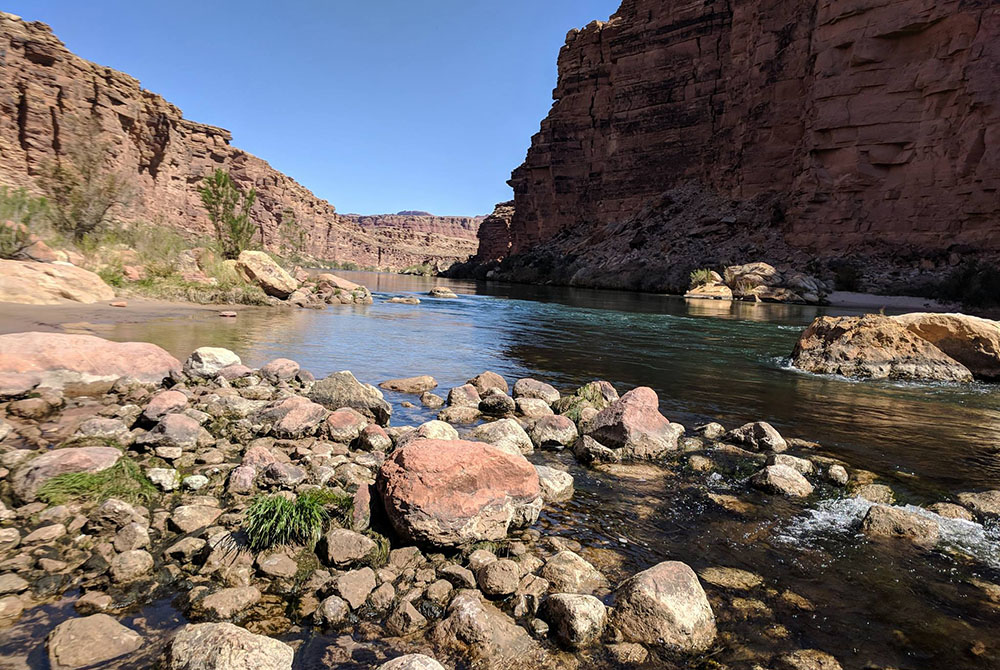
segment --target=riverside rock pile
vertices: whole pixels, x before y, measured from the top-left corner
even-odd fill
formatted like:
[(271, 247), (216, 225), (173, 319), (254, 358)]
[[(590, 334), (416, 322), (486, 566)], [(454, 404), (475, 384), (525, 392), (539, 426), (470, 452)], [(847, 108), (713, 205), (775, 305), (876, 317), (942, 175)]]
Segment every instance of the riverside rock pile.
[[(587, 668), (580, 651), (619, 663), (659, 663), (712, 649), (730, 618), (728, 602), (715, 589), (755, 589), (762, 579), (755, 574), (719, 566), (697, 574), (677, 556), (613, 583), (578, 542), (533, 528), (541, 511), (573, 496), (573, 476), (526, 459), (536, 450), (571, 450), (581, 461), (599, 468), (672, 461), (696, 473), (724, 470), (734, 462), (755, 473), (743, 487), (794, 500), (846, 485), (876, 500), (861, 529), (873, 537), (930, 549), (936, 541), (934, 522), (896, 508), (870, 479), (857, 480), (838, 462), (812, 453), (810, 444), (785, 438), (761, 421), (729, 430), (711, 423), (690, 432), (660, 414), (655, 391), (641, 387), (620, 395), (608, 382), (593, 382), (567, 395), (536, 379), (508, 381), (488, 371), (451, 390), (439, 418), (417, 426), (391, 426), (392, 408), (380, 390), (343, 371), (318, 380), (287, 358), (249, 369), (234, 352), (203, 347), (162, 372), (163, 379), (138, 381), (126, 367), (116, 381), (86, 395), (71, 394), (53, 368), (69, 363), (24, 351), (20, 357), (45, 369), (20, 387), (0, 386), (0, 492), (7, 503), (0, 506), (0, 626), (13, 626), (33, 608), (73, 591), (77, 615), (54, 627), (46, 641), (52, 668), (93, 667), (133, 653), (179, 670), (287, 670), (299, 651), (272, 636), (308, 625), (330, 633), (360, 631), (383, 644), (365, 647), (363, 666), (391, 668), (487, 667)], [(338, 501), (313, 542), (252, 549), (246, 510), (265, 494), (293, 501), (318, 490)], [(169, 641), (145, 639), (139, 627), (119, 621), (132, 607), (169, 594), (188, 621)], [(774, 661), (793, 668), (839, 668), (835, 659), (818, 650), (793, 650)], [(66, 488), (66, 473), (116, 473), (132, 478), (102, 490)], [(974, 518), (997, 514), (996, 493), (970, 493), (950, 505)], [(351, 661), (354, 642), (346, 635), (330, 648), (330, 668)], [(386, 381), (430, 400), (433, 378)], [(108, 341), (108, 361), (127, 367), (129, 358)], [(741, 504), (735, 495), (709, 497), (722, 508)], [(794, 663), (795, 654), (824, 659), (822, 667)], [(71, 334), (59, 346), (73, 350)]]

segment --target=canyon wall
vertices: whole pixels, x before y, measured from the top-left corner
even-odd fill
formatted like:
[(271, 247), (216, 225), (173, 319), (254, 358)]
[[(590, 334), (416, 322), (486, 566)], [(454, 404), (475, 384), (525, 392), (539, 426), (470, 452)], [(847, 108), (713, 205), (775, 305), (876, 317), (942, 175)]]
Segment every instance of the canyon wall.
[(930, 256), (931, 262), (955, 263), (955, 254), (1000, 253), (1000, 5), (986, 0), (624, 0), (615, 16), (569, 33), (558, 59), (558, 82), (551, 111), (532, 140), (525, 162), (511, 174), (516, 206), (510, 229), (512, 254), (549, 255), (548, 264), (569, 255), (578, 268), (615, 262), (592, 248), (611, 238), (625, 238), (623, 253), (633, 255), (652, 245), (663, 263), (699, 261), (671, 250), (692, 251), (691, 234), (728, 244), (725, 261), (742, 262), (754, 251), (774, 249), (788, 261), (867, 254)]
[(478, 219), (462, 217), (338, 215), (333, 206), (264, 161), (231, 145), (232, 136), (227, 130), (187, 120), (176, 106), (148, 91), (129, 75), (86, 61), (71, 53), (44, 23), (25, 21), (0, 11), (0, 184), (37, 191), (37, 178), (48, 165), (87, 141), (107, 145), (109, 166), (135, 188), (130, 205), (116, 213), (122, 220), (174, 227), (193, 237), (210, 235), (211, 227), (196, 191), (201, 179), (218, 168), (228, 169), (241, 188), (256, 188), (258, 197), (251, 216), (260, 224), (265, 247), (276, 248), (279, 243), (278, 229), (283, 218), (291, 216), (306, 232), (307, 253), (320, 259), (353, 262), (362, 265), (394, 270), (426, 262), (446, 266), (475, 252)]

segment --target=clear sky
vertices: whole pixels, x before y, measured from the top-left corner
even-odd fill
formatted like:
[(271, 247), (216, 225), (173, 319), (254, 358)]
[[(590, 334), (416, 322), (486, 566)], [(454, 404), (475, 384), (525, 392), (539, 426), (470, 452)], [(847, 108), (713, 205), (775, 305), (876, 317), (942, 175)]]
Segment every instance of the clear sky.
[(383, 213), (415, 208), (443, 215), (488, 214), (495, 203), (513, 197), (506, 183), (512, 169), (522, 162), (531, 139), (551, 105), (551, 93), (556, 81), (556, 58), (568, 30), (610, 17), (620, 0), (286, 0), (282, 2), (193, 0), (6, 0), (2, 10), (50, 24), (69, 49), (83, 57), (130, 74), (183, 110), (187, 119), (231, 129), (235, 145), (266, 160), (335, 205), (340, 212)]

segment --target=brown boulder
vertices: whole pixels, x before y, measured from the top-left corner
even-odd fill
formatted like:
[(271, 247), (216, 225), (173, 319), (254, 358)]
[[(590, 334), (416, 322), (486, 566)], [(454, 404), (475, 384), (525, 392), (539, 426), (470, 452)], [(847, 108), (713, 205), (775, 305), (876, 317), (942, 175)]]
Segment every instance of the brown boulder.
[(298, 282), (282, 268), (264, 251), (242, 251), (237, 261), (237, 268), (248, 280), (257, 284), (269, 295), (284, 300), (298, 288)]
[(929, 342), (946, 354), (969, 369), (975, 377), (988, 380), (1000, 380), (1000, 322), (962, 314), (913, 313), (891, 317), (912, 333)]
[(422, 375), (413, 377), (388, 380), (379, 384), (380, 387), (387, 390), (404, 393), (417, 394), (432, 390), (438, 386), (437, 382), (431, 375)]
[(965, 382), (972, 380), (972, 374), (967, 368), (927, 341), (909, 331), (904, 325), (890, 317), (870, 314), (859, 317), (820, 317), (804, 330), (792, 353), (792, 365), (806, 371), (821, 374), (837, 374), (849, 377), (952, 381)]
[(476, 541), (503, 539), (511, 527), (521, 527), (534, 522), (540, 512), (542, 500), (537, 472), (527, 460), (487, 444), (457, 440), (436, 440), (418, 439), (395, 451), (383, 464), (376, 479), (386, 511), (396, 531), (407, 540), (439, 546), (454, 546)]
[(590, 437), (609, 449), (617, 451), (622, 459), (652, 459), (677, 449), (677, 440), (684, 431), (682, 425), (670, 423), (660, 412), (657, 394), (649, 387), (639, 387), (629, 392), (598, 413), (591, 422), (587, 431)]
[(71, 265), (54, 263), (41, 263), (26, 261), (0, 260), (0, 302), (43, 305), (63, 304), (68, 302), (91, 303), (115, 299), (115, 292), (97, 274)]
[(85, 617), (69, 619), (56, 626), (48, 638), (49, 663), (51, 670), (71, 670), (103, 666), (114, 659), (136, 651), (143, 646), (143, 639), (138, 633), (124, 626), (107, 614), (100, 613)]
[(937, 543), (940, 533), (940, 529), (937, 523), (933, 520), (903, 509), (880, 504), (876, 504), (870, 508), (862, 521), (861, 530), (870, 537), (881, 538), (904, 538), (919, 546), (930, 548)]
[(130, 378), (145, 383), (159, 383), (173, 370), (180, 368), (180, 362), (158, 346), (149, 343), (129, 342), (113, 342), (95, 336), (57, 333), (26, 332), (0, 335), (0, 375), (29, 375), (38, 379), (38, 386), (59, 389), (107, 390), (113, 382), (122, 377)]

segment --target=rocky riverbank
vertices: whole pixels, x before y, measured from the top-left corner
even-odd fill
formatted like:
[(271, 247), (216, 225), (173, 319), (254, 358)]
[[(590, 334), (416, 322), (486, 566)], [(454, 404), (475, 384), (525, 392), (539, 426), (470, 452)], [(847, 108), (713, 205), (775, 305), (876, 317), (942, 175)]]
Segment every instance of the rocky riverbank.
[[(89, 336), (31, 333), (0, 336), (0, 541), (0, 619), (11, 635), (33, 636), (31, 647), (43, 641), (53, 668), (113, 667), (128, 655), (172, 668), (291, 668), (294, 659), (308, 653), (303, 631), (334, 636), (323, 657), (327, 667), (658, 667), (722, 661), (715, 667), (852, 668), (844, 648), (803, 649), (769, 611), (805, 614), (824, 607), (735, 562), (708, 564), (696, 554), (668, 556), (623, 575), (606, 550), (553, 531), (549, 517), (573, 502), (576, 482), (565, 466), (538, 457), (562, 452), (612, 482), (640, 478), (695, 490), (714, 480), (726, 485), (700, 493), (703, 519), (724, 514), (735, 535), (756, 531), (755, 509), (774, 519), (808, 504), (843, 498), (862, 501), (856, 529), (894, 552), (958, 552), (948, 533), (956, 518), (973, 529), (1000, 517), (1000, 491), (958, 493), (921, 509), (894, 506), (898, 494), (872, 474), (825, 455), (817, 444), (783, 436), (763, 421), (728, 429), (715, 423), (689, 429), (661, 415), (656, 393), (642, 386), (622, 395), (608, 382), (594, 382), (565, 394), (538, 379), (507, 380), (488, 371), (442, 393), (431, 376), (382, 381), (386, 393), (412, 398), (438, 417), (416, 426), (392, 426), (393, 407), (383, 392), (343, 371), (318, 380), (292, 360), (278, 359), (252, 370), (227, 349), (198, 349), (183, 363), (153, 345), (109, 342)], [(178, 613), (177, 624), (158, 627), (136, 613), (163, 601)], [(55, 625), (38, 625), (39, 613), (56, 603), (72, 603), (75, 614)], [(767, 647), (743, 647), (737, 632), (748, 627)], [(979, 580), (980, 599), (990, 599), (1000, 586)], [(996, 659), (997, 650), (987, 645), (976, 658)], [(973, 551), (960, 560), (982, 561)]]

